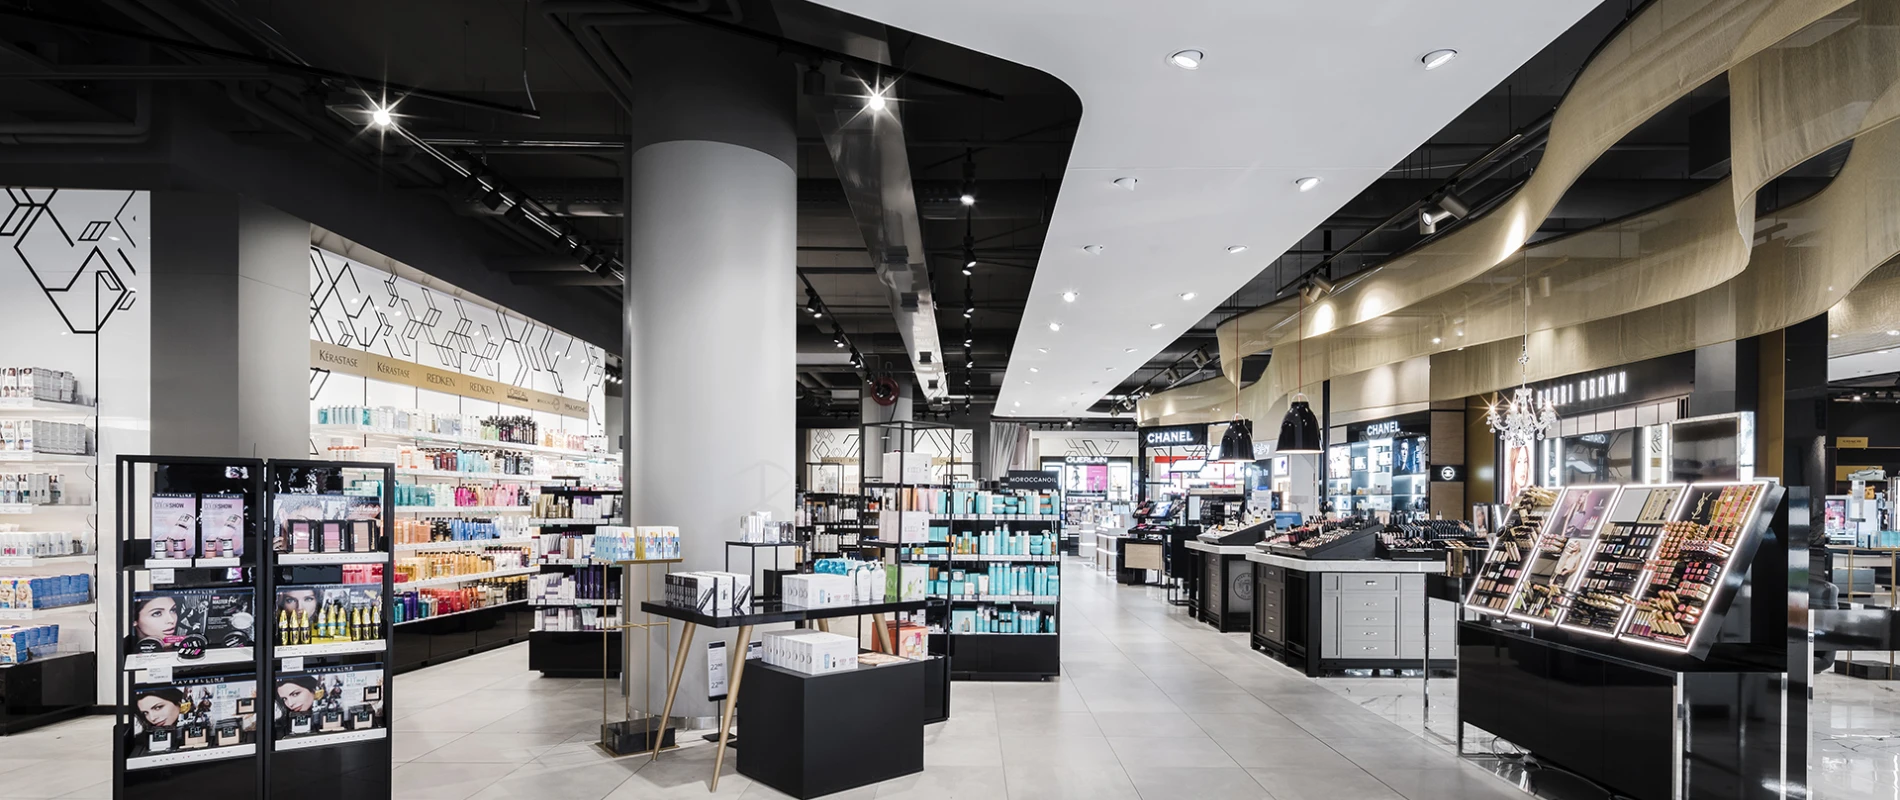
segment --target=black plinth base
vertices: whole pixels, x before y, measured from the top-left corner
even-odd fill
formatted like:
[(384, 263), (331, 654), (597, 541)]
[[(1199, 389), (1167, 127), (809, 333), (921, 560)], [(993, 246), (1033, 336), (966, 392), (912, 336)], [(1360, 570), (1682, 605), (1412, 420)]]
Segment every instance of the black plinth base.
[(58, 654), (0, 668), (0, 735), (8, 735), (87, 714), (96, 701), (96, 655), (90, 651)]
[(621, 631), (532, 631), (529, 636), (529, 669), (540, 672), (547, 677), (600, 679), (619, 675), (622, 651)]
[[(601, 741), (603, 748), (617, 756), (623, 756), (651, 752), (653, 748), (653, 731), (659, 727), (657, 715), (604, 724), (601, 730)], [(665, 731), (660, 750), (675, 748), (677, 726), (668, 726)]]
[(956, 636), (955, 650), (950, 660), (951, 678), (958, 680), (1037, 681), (1058, 675), (1060, 671), (1060, 641), (1057, 635), (982, 634), (961, 634)]
[(335, 800), (340, 797), (356, 800), (389, 800), (393, 797), (392, 774), (392, 738), (385, 738), (325, 746), (273, 751), (269, 756), (270, 800)]
[(755, 661), (746, 666), (739, 701), (740, 733), (752, 746), (738, 748), (738, 773), (801, 800), (851, 789), (919, 772), (923, 769), (924, 702), (926, 662), (908, 662), (811, 677)]

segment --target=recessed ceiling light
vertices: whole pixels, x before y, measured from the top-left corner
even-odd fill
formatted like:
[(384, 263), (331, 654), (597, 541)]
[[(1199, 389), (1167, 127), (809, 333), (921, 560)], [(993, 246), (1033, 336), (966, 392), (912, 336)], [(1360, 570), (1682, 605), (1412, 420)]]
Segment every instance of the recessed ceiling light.
[(1301, 192), (1309, 191), (1316, 187), (1321, 183), (1322, 179), (1318, 177), (1309, 176), (1300, 178), (1295, 181), (1296, 185)]
[(1188, 301), (1193, 299), (1196, 297), (1196, 293), (1191, 291), (1182, 293), (1178, 296), (1184, 301)]
[(1830, 338), (1832, 339), (1836, 339), (1840, 338), (1840, 334), (1830, 334)]
[(1466, 334), (1460, 329), (1455, 332), (1458, 337), (1462, 337)]
[(881, 112), (887, 109), (888, 102), (881, 89), (873, 91), (866, 101), (866, 108), (875, 112)]
[(1132, 353), (1136, 352), (1136, 348), (1130, 347), (1129, 348), (1125, 348), (1124, 353)]
[(1045, 354), (1049, 352), (1047, 348), (1037, 348), (1039, 353), (1043, 353)]
[(1168, 59), (1171, 64), (1185, 70), (1197, 70), (1204, 58), (1204, 52), (1193, 49), (1186, 49), (1171, 54)]
[(1423, 55), (1420, 60), (1426, 70), (1432, 70), (1444, 65), (1454, 59), (1459, 53), (1454, 49), (1438, 49)]
[(1156, 322), (1150, 325), (1150, 330), (1155, 330), (1159, 329), (1163, 327), (1165, 323)]
[(1063, 292), (1061, 295), (1062, 300), (1069, 303), (1075, 302), (1078, 296), (1077, 292), (1072, 290)]
[(1433, 337), (1431, 341), (1432, 344), (1436, 345), (1441, 343), (1441, 339), (1438, 337)]
[(1103, 246), (1098, 244), (1092, 244), (1090, 245), (1085, 245), (1082, 249), (1086, 252), (1092, 255), (1097, 255), (1103, 251)]
[(1139, 182), (1138, 178), (1129, 176), (1117, 178), (1113, 181), (1114, 185), (1132, 192)]
[(1014, 401), (1012, 405), (1015, 407), (1020, 407), (1020, 402), (1018, 401)]
[(1030, 367), (1032, 368), (1029, 368), (1032, 373), (1038, 373), (1039, 369), (1035, 367)]
[(1025, 380), (1024, 382), (1023, 380), (1023, 385), (1027, 386), (1033, 384), (1029, 381)]
[(1052, 321), (1048, 324), (1049, 329), (1053, 332), (1059, 332), (1061, 329), (1061, 323)]
[(1226, 248), (1226, 251), (1231, 254), (1237, 254), (1242, 253), (1248, 250), (1248, 247), (1244, 245), (1233, 245)]
[(378, 105), (374, 105), (371, 114), (371, 120), (377, 127), (386, 128), (390, 126), (393, 122), (393, 117), (389, 107)]

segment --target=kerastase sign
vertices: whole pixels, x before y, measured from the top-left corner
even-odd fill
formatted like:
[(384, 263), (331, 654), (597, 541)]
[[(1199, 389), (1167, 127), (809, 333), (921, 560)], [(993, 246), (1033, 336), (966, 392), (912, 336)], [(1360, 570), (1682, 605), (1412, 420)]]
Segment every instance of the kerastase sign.
[(312, 340), (311, 344), (311, 365), (317, 368), (517, 407), (583, 419), (589, 418), (588, 402), (444, 370)]

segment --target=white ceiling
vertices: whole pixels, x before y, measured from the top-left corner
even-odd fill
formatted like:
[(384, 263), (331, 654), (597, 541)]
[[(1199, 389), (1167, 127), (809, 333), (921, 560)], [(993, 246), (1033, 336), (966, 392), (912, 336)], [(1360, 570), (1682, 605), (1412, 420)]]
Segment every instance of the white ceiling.
[[(1085, 109), (996, 412), (1003, 415), (1077, 416), (1148, 359), (1171, 343), (1285, 250), (1593, 8), (1599, 0), (1463, 0), (1435, 3), (1412, 0), (1334, 0), (1330, 2), (1236, 2), (1229, 0), (814, 0), (821, 4), (1042, 70), (1070, 85)], [(1188, 71), (1167, 64), (1167, 56), (1185, 48), (1206, 53), (1200, 70)], [(1458, 59), (1427, 73), (1418, 59), (1439, 47), (1459, 50)], [(1321, 186), (1301, 194), (1293, 182), (1304, 175), (1322, 177)], [(1132, 193), (1111, 183), (1124, 175), (1140, 179)], [(1251, 248), (1238, 256), (1225, 251), (1236, 243)], [(1093, 243), (1105, 248), (1094, 256), (1081, 249)], [(1074, 304), (1060, 298), (1071, 289), (1079, 294)]]

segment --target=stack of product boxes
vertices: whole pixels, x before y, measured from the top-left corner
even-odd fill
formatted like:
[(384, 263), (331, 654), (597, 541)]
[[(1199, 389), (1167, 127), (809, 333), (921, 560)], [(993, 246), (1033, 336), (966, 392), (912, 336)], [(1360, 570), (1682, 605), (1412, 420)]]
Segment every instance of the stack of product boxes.
[(12, 472), (0, 471), (0, 504), (62, 505), (84, 503), (86, 498), (68, 496), (66, 483), (60, 474), (51, 472)]
[(0, 420), (0, 457), (12, 453), (22, 454), (33, 453), (75, 455), (89, 455), (94, 453), (96, 444), (92, 429), (84, 424), (55, 422), (42, 420)]
[(21, 401), (32, 400), (73, 404), (90, 404), (78, 394), (76, 377), (72, 373), (59, 370), (29, 367), (0, 367), (0, 401), (15, 400)]
[(27, 626), (0, 626), (0, 664), (16, 664), (48, 654), (57, 647), (59, 631), (58, 625), (31, 625)]
[(809, 608), (826, 608), (850, 606), (855, 604), (856, 584), (852, 576), (844, 574), (814, 573), (810, 574), (785, 575), (782, 579), (782, 601), (785, 605)]
[(858, 641), (848, 636), (805, 630), (767, 631), (762, 638), (763, 661), (768, 664), (808, 675), (820, 675), (855, 669), (858, 663)]
[(696, 572), (671, 573), (665, 576), (666, 602), (670, 605), (692, 609), (704, 614), (722, 616), (748, 613), (752, 604), (752, 588), (750, 576), (726, 572), (700, 571)]
[(18, 524), (0, 524), (0, 558), (30, 557), (35, 558), (49, 558), (90, 554), (89, 542), (82, 536), (67, 532), (23, 531)]
[(66, 575), (0, 577), (0, 609), (46, 609), (85, 604), (92, 600), (91, 575), (83, 573)]

